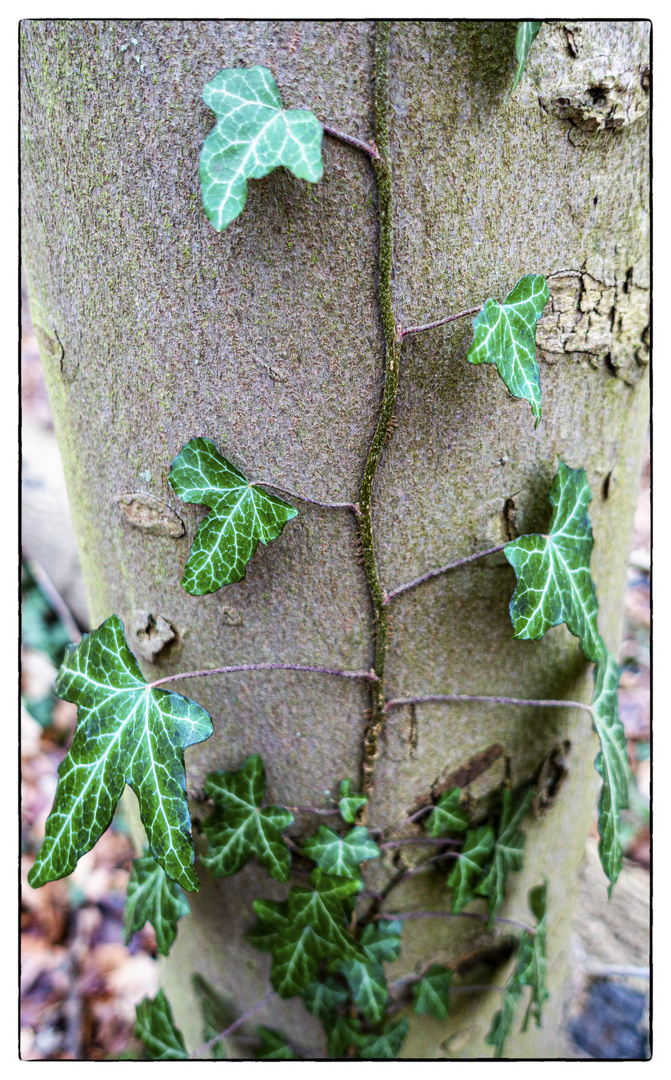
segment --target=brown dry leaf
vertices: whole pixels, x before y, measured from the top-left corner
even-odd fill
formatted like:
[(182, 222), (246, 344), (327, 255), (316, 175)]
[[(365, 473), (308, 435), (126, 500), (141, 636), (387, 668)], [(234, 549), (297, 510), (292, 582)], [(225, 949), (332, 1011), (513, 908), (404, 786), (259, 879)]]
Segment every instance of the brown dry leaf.
[(62, 941), (66, 931), (70, 908), (68, 886), (64, 880), (50, 882), (39, 889), (32, 889), (27, 882), (27, 875), (34, 861), (31, 856), (23, 856), (21, 862), (21, 930), (30, 930), (44, 938), (50, 944), (57, 944)]

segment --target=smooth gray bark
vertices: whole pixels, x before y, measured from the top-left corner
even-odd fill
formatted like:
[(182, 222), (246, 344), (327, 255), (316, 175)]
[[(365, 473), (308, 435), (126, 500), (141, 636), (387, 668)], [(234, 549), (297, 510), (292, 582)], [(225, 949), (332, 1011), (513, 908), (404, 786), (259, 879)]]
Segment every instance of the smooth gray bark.
[[(309, 107), (324, 122), (364, 140), (372, 138), (372, 24), (353, 22), (23, 22), (22, 29), (23, 243), (33, 319), (45, 362), (94, 625), (116, 611), (124, 620), (132, 649), (146, 634), (142, 611), (167, 620), (176, 635), (143, 669), (153, 675), (264, 659), (362, 669), (371, 663), (371, 612), (351, 514), (306, 506), (273, 545), (258, 550), (243, 581), (206, 598), (190, 598), (178, 584), (201, 510), (180, 504), (166, 481), (171, 461), (189, 438), (205, 434), (253, 480), (266, 479), (323, 500), (355, 501), (380, 399), (384, 355), (376, 298), (376, 192), (370, 164), (358, 151), (324, 138), (325, 179), (313, 187), (280, 170), (250, 185), (246, 210), (221, 236), (210, 227), (200, 206), (197, 157), (214, 119), (199, 96), (221, 67), (269, 66), (288, 107)], [(588, 471), (596, 545), (593, 560), (602, 632), (610, 649), (617, 649), (629, 537), (647, 412), (648, 183), (647, 102), (649, 23), (543, 23), (521, 84), (510, 100), (514, 23), (416, 22), (393, 27), (391, 71), (396, 238), (394, 300), (397, 321), (415, 325), (505, 294), (525, 272), (545, 273), (552, 299), (538, 328), (544, 417), (537, 431), (527, 404), (508, 397), (494, 369), (466, 364), (470, 319), (405, 341), (395, 431), (375, 483), (375, 524), (382, 581), (390, 589), (431, 568), (548, 524), (547, 490), (559, 459)], [(369, 824), (398, 821), (435, 779), (496, 742), (504, 745), (514, 784), (531, 776), (551, 749), (569, 739), (568, 776), (547, 816), (529, 824), (525, 869), (511, 881), (505, 913), (524, 918), (527, 889), (549, 875), (549, 976), (552, 993), (542, 1030), (510, 1037), (511, 1056), (561, 1056), (573, 883), (596, 802), (595, 743), (586, 713), (471, 706), (393, 712), (381, 748)], [(552, 698), (588, 695), (591, 682), (575, 641), (561, 626), (536, 643), (513, 642), (507, 610), (515, 575), (500, 555), (431, 582), (397, 600), (388, 666), (388, 694), (455, 692)], [(202, 680), (187, 689), (214, 716), (214, 738), (187, 753), (189, 791), (197, 796), (209, 769), (238, 767), (252, 751), (264, 755), (272, 801), (318, 806), (344, 776), (358, 776), (366, 687), (293, 672)], [(195, 1047), (201, 1030), (186, 983), (195, 969), (246, 1008), (267, 991), (268, 958), (242, 943), (254, 896), (284, 896), (286, 891), (251, 864), (233, 880), (205, 881), (163, 974), (178, 1020)], [(447, 1023), (417, 1017), (403, 1052), (411, 1056), (489, 1056), (483, 1040), (498, 1002), (494, 995), (461, 1002)], [(480, 925), (408, 923), (398, 975), (433, 959), (451, 964), (488, 941)], [(178, 514), (187, 532), (132, 524), (117, 498), (143, 492)], [(443, 876), (418, 875), (393, 897), (396, 910), (448, 906)], [(297, 1000), (259, 1014), (309, 1046), (317, 1045), (318, 1029)], [(502, 781), (502, 758), (472, 786), (482, 799)], [(368, 881), (379, 886), (392, 869), (392, 850)]]

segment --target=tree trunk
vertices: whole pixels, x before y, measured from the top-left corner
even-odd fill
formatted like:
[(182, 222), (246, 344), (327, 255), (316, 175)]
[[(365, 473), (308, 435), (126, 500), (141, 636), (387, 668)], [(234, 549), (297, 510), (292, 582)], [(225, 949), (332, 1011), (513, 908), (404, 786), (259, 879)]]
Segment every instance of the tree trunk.
[[(252, 480), (266, 480), (326, 501), (356, 501), (381, 399), (385, 354), (377, 298), (377, 193), (370, 162), (361, 152), (324, 137), (324, 179), (313, 187), (281, 169), (250, 185), (246, 208), (222, 234), (215, 233), (201, 209), (198, 154), (213, 121), (201, 89), (222, 67), (269, 66), (287, 107), (309, 108), (325, 123), (365, 141), (371, 140), (374, 26), (364, 22), (34, 22), (22, 23), (23, 244), (33, 320), (42, 349), (94, 625), (116, 611), (152, 679), (180, 670), (265, 660), (367, 669), (372, 661), (371, 608), (351, 514), (305, 505), (277, 541), (256, 551), (244, 581), (199, 599), (186, 594), (179, 582), (201, 509), (181, 504), (166, 481), (171, 461), (190, 437), (205, 435)], [(629, 539), (647, 411), (648, 190), (647, 103), (649, 23), (632, 22), (543, 23), (521, 84), (509, 99), (516, 23), (406, 22), (392, 26), (390, 68), (395, 242), (393, 303), (396, 323), (414, 325), (504, 296), (524, 273), (545, 273), (552, 296), (538, 330), (544, 417), (537, 431), (527, 403), (508, 397), (495, 370), (465, 363), (471, 320), (405, 339), (394, 432), (383, 456), (374, 488), (374, 523), (381, 578), (388, 590), (442, 564), (548, 525), (548, 488), (559, 459), (588, 471), (595, 545), (592, 563), (605, 642), (617, 650)], [(587, 712), (471, 705), (392, 710), (378, 758), (368, 824), (382, 827), (402, 818), (434, 781), (494, 744), (503, 745), (515, 785), (530, 778), (548, 753), (568, 740), (566, 779), (544, 818), (528, 823), (524, 871), (511, 877), (504, 914), (525, 919), (527, 889), (549, 876), (549, 999), (542, 1028), (510, 1036), (507, 1055), (551, 1057), (567, 1054), (562, 1028), (569, 975), (568, 939), (575, 877), (596, 805), (595, 742)], [(387, 695), (448, 692), (588, 700), (591, 679), (575, 639), (561, 626), (534, 643), (513, 640), (508, 610), (515, 575), (500, 553), (436, 579), (394, 603)], [(237, 768), (254, 751), (264, 756), (272, 802), (319, 806), (344, 777), (358, 778), (368, 691), (356, 682), (277, 671), (193, 681), (186, 691), (212, 714), (216, 734), (187, 752), (188, 790), (197, 797), (208, 770)], [(211, 880), (199, 865), (202, 884), (161, 977), (190, 1046), (202, 1036), (188, 980), (196, 970), (245, 1009), (268, 992), (268, 958), (243, 942), (254, 896), (281, 897), (288, 891), (251, 863), (236, 878)], [(403, 1055), (428, 1058), (490, 1056), (483, 1040), (499, 997), (463, 995), (448, 1022), (414, 1017)], [(397, 975), (433, 959), (450, 964), (492, 939), (477, 922), (408, 920)], [(390, 896), (390, 910), (449, 908), (445, 874), (414, 876)], [(320, 1046), (320, 1029), (298, 1001), (276, 1000), (258, 1015), (308, 1047)], [(131, 522), (118, 496), (144, 492), (183, 520), (185, 534)], [(503, 756), (471, 786), (478, 799), (501, 784), (505, 765)], [(365, 878), (377, 888), (393, 870), (393, 848)], [(166, 620), (175, 636), (165, 645), (146, 615)]]

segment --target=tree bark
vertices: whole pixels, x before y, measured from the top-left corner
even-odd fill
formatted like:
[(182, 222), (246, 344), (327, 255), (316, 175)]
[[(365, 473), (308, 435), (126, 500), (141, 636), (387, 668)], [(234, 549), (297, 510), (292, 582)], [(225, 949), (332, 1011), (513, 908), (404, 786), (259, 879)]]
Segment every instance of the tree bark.
[[(271, 68), (287, 108), (308, 107), (323, 122), (365, 141), (372, 139), (373, 24), (361, 22), (34, 21), (22, 23), (23, 248), (34, 317), (61, 446), (94, 626), (116, 611), (135, 651), (147, 642), (147, 612), (168, 622), (175, 636), (142, 664), (146, 675), (265, 660), (362, 669), (372, 662), (371, 605), (357, 554), (354, 515), (305, 505), (278, 540), (256, 552), (243, 582), (195, 599), (178, 584), (201, 509), (181, 504), (166, 481), (171, 461), (190, 437), (205, 435), (252, 480), (266, 480), (325, 501), (355, 502), (381, 399), (384, 349), (377, 299), (377, 193), (370, 162), (361, 152), (324, 136), (324, 180), (312, 186), (280, 170), (250, 185), (245, 211), (220, 235), (201, 212), (197, 158), (214, 119), (200, 98), (203, 86), (222, 68), (261, 65)], [(504, 296), (524, 273), (545, 273), (552, 296), (538, 330), (544, 418), (536, 431), (527, 403), (508, 397), (495, 370), (466, 364), (470, 319), (410, 337), (403, 344), (396, 430), (384, 453), (374, 488), (374, 524), (381, 579), (389, 590), (434, 567), (548, 525), (547, 491), (559, 459), (587, 470), (596, 543), (592, 560), (603, 637), (614, 652), (619, 641), (626, 561), (647, 412), (648, 190), (647, 104), (649, 31), (648, 22), (543, 23), (521, 84), (510, 98), (515, 23), (421, 22), (392, 26), (391, 84), (395, 243), (393, 300), (396, 322), (412, 326)], [(502, 744), (515, 785), (530, 778), (551, 751), (568, 740), (566, 779), (544, 818), (529, 823), (524, 871), (511, 877), (504, 915), (525, 919), (527, 889), (549, 876), (549, 988), (543, 1029), (510, 1036), (507, 1055), (551, 1057), (567, 1054), (562, 1028), (569, 975), (568, 939), (574, 883), (596, 802), (595, 741), (587, 712), (468, 705), (394, 709), (383, 736), (368, 824), (383, 827), (402, 818), (435, 781), (494, 744)], [(575, 640), (560, 626), (536, 643), (513, 641), (508, 609), (515, 575), (500, 553), (447, 574), (394, 601), (387, 694), (470, 693), (587, 700), (592, 681)], [(275, 671), (193, 681), (185, 691), (212, 713), (215, 735), (187, 752), (188, 792), (198, 797), (208, 770), (237, 768), (254, 751), (264, 756), (272, 802), (319, 806), (346, 776), (358, 778), (368, 688), (316, 675)], [(244, 943), (254, 896), (283, 897), (287, 891), (251, 864), (233, 879), (203, 881), (161, 977), (190, 1046), (202, 1041), (189, 979), (196, 970), (245, 1009), (267, 993), (269, 959)], [(448, 1022), (414, 1017), (403, 1055), (428, 1058), (490, 1056), (484, 1041), (498, 998), (463, 994)], [(435, 959), (451, 965), (492, 939), (477, 923), (410, 919), (393, 976)], [(414, 876), (390, 896), (391, 911), (449, 907), (444, 874)], [(297, 1000), (276, 1001), (258, 1016), (309, 1047), (320, 1046), (319, 1028)], [(503, 780), (503, 756), (471, 786), (481, 800)], [(144, 492), (150, 508), (135, 525), (118, 498)], [(394, 871), (393, 848), (365, 877), (377, 889)], [(184, 535), (168, 535), (167, 518), (166, 505), (184, 524)]]

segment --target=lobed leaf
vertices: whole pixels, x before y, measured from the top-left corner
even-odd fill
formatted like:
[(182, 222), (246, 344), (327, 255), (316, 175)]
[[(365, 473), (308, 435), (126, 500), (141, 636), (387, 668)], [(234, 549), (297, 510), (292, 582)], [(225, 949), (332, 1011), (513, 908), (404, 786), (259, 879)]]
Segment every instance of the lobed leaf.
[(540, 29), (541, 25), (541, 21), (520, 21), (517, 32), (515, 43), (515, 54), (518, 64), (514, 81), (510, 92), (511, 96), (521, 79), (525, 69), (532, 44)]
[(520, 827), (522, 821), (530, 807), (533, 795), (533, 788), (527, 788), (523, 793), (517, 805), (512, 791), (504, 788), (502, 792), (502, 804), (501, 815), (496, 836), (492, 863), (486, 875), (477, 888), (477, 893), (488, 898), (488, 911), (492, 920), (504, 902), (507, 877), (510, 872), (519, 872), (523, 865), (523, 848), (526, 838)]
[[(200, 1008), (203, 1020), (202, 1037), (204, 1043), (208, 1042), (220, 1033), (226, 1030), (237, 1018), (236, 1014), (229, 1001), (225, 1000), (200, 974), (196, 973), (192, 976), (192, 983)], [(226, 1041), (222, 1039), (209, 1048), (209, 1052), (214, 1060), (222, 1060), (227, 1058)]]
[(317, 979), (310, 982), (302, 992), (302, 998), (306, 1007), (310, 1013), (320, 1020), (327, 1029), (335, 1024), (340, 1011), (349, 1000), (349, 993), (339, 981), (328, 974), (323, 980)]
[(125, 944), (129, 943), (132, 934), (138, 931), (148, 922), (154, 927), (158, 952), (166, 957), (177, 935), (177, 922), (181, 917), (190, 913), (190, 906), (180, 886), (169, 878), (145, 847), (142, 858), (133, 860), (128, 884), (124, 918)]
[(212, 733), (212, 722), (204, 709), (186, 697), (159, 688), (153, 689), (146, 681), (125, 640), (122, 621), (114, 614), (76, 646), (69, 647), (56, 681), (56, 694), (78, 706), (78, 723), (69, 752), (58, 769), (58, 783), (53, 807), (46, 824), (45, 837), (28, 879), (33, 888), (71, 873), (81, 855), (90, 850), (109, 825), (126, 782), (138, 796), (140, 814), (153, 856), (171, 878), (190, 891), (198, 890), (198, 879), (193, 868), (194, 853), (189, 812), (185, 792), (184, 748), (207, 739)]
[(313, 860), (327, 873), (348, 878), (359, 878), (361, 862), (380, 857), (380, 850), (371, 838), (366, 827), (356, 826), (342, 838), (334, 830), (327, 826), (320, 826), (316, 833), (303, 844), (302, 853)]
[(350, 1047), (358, 1048), (364, 1040), (361, 1029), (361, 1024), (357, 1019), (339, 1015), (332, 1026), (327, 1031), (327, 1057), (336, 1059), (347, 1057)]
[(370, 1034), (363, 1037), (359, 1044), (359, 1058), (369, 1060), (393, 1060), (398, 1057), (409, 1029), (409, 1018), (404, 1018), (395, 1023), (387, 1022), (381, 1034)]
[(360, 943), (368, 955), (381, 962), (390, 962), (398, 959), (401, 949), (401, 938), (403, 927), (403, 921), (397, 920), (379, 920), (366, 926), (361, 934)]
[(536, 354), (536, 325), (549, 298), (549, 290), (545, 278), (540, 275), (527, 275), (519, 280), (502, 304), (490, 297), (473, 322), (474, 337), (465, 359), (474, 364), (495, 364), (501, 377), (512, 396), (529, 400), (537, 428), (541, 414), (541, 396), (540, 377)]
[(466, 832), (469, 826), (469, 820), (468, 815), (460, 803), (462, 793), (460, 788), (456, 787), (442, 794), (438, 802), (428, 816), (427, 825), (431, 836), (436, 838), (455, 833)]
[(188, 1056), (182, 1034), (175, 1024), (171, 1008), (162, 990), (160, 990), (154, 999), (145, 998), (136, 1007), (135, 1036), (143, 1042), (148, 1059), (157, 1061), (178, 1060), (186, 1060)]
[(595, 761), (595, 766), (603, 781), (598, 804), (599, 852), (601, 863), (610, 883), (609, 892), (619, 875), (622, 865), (622, 851), (619, 833), (619, 812), (629, 806), (629, 781), (630, 773), (624, 728), (619, 716), (617, 694), (621, 670), (612, 656), (608, 655), (597, 663), (594, 673), (594, 692), (592, 704), (594, 726), (600, 741), (600, 749)]
[(216, 230), (221, 231), (243, 210), (247, 194), (247, 179), (264, 177), (278, 166), (284, 166), (297, 177), (315, 183), (324, 175), (321, 151), (323, 129), (316, 117), (307, 110), (285, 110), (276, 84), (269, 70), (262, 67), (221, 70), (203, 90), (204, 103), (216, 114), (217, 124), (205, 140), (200, 157), (200, 177), (205, 213)]
[(338, 804), (341, 816), (346, 823), (355, 824), (357, 814), (360, 808), (367, 804), (368, 797), (364, 795), (352, 792), (352, 785), (350, 779), (344, 779), (340, 785), (340, 799)]
[(258, 1060), (298, 1060), (297, 1056), (282, 1034), (275, 1030), (267, 1028), (263, 1026), (257, 1026), (257, 1033), (261, 1041), (261, 1048), (257, 1053)]
[(199, 525), (185, 568), (182, 584), (190, 594), (198, 596), (214, 592), (223, 586), (244, 579), (247, 565), (255, 552), (259, 541), (266, 544), (280, 535), (286, 523), (297, 515), (297, 511), (279, 498), (252, 484), (226, 459), (221, 456), (213, 443), (205, 438), (194, 438), (187, 443), (173, 461), (170, 469), (169, 480), (177, 495), (185, 502), (208, 506), (211, 511)]
[(462, 850), (447, 881), (447, 885), (453, 890), (452, 905), (452, 912), (457, 915), (467, 903), (474, 899), (485, 868), (489, 862), (495, 845), (495, 835), (492, 826), (483, 826), (467, 832)]
[(283, 808), (275, 806), (260, 808), (266, 793), (265, 769), (260, 755), (255, 754), (247, 758), (241, 769), (234, 771), (221, 771), (208, 774), (204, 788), (206, 796), (214, 801), (214, 811), (206, 820), (203, 827), (208, 841), (208, 854), (203, 857), (203, 862), (214, 876), (229, 876), (236, 873), (254, 855), (277, 881), (285, 881), (289, 878), (291, 861), (289, 850), (281, 832), (294, 822), (293, 815)]
[(413, 995), (415, 1002), (415, 1014), (427, 1013), (442, 1021), (448, 1018), (450, 1005), (449, 994), (454, 972), (438, 964), (432, 964), (424, 973), (420, 981), (413, 988)]
[(363, 960), (336, 961), (329, 966), (329, 970), (343, 975), (350, 989), (354, 1003), (366, 1021), (372, 1024), (378, 1024), (384, 1019), (388, 997), (387, 979), (381, 964), (370, 955)]

